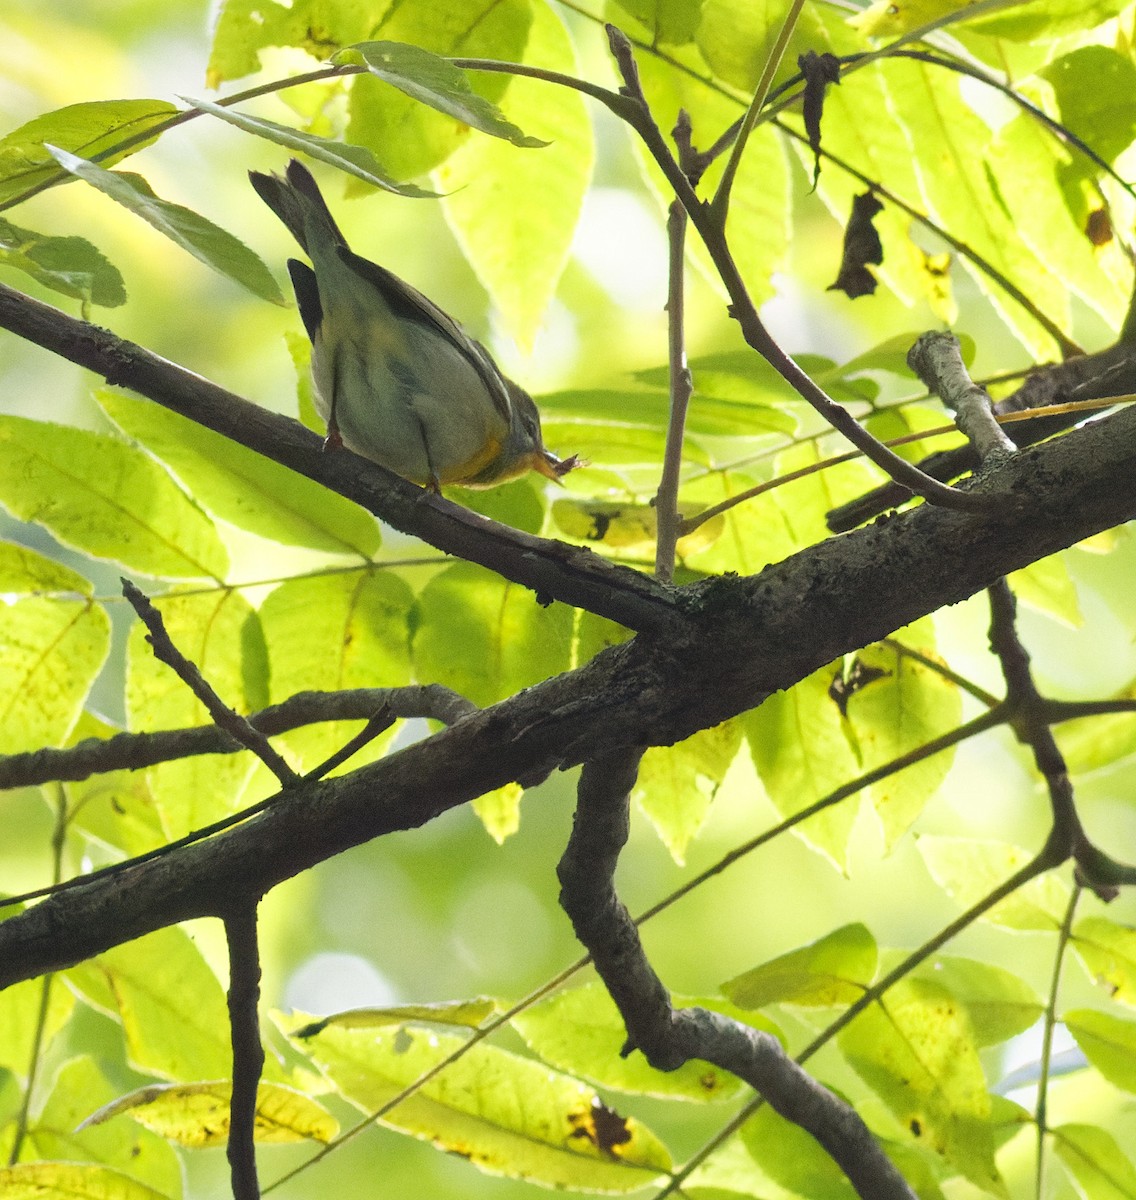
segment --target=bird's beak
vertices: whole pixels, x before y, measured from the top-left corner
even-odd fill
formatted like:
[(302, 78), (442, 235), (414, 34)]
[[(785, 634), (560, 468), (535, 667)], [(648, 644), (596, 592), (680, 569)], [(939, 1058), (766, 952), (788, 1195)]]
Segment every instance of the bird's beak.
[(562, 484), (562, 477), (569, 472), (582, 464), (576, 454), (567, 459), (561, 459), (551, 452), (542, 447), (533, 454), (532, 469), (552, 480)]

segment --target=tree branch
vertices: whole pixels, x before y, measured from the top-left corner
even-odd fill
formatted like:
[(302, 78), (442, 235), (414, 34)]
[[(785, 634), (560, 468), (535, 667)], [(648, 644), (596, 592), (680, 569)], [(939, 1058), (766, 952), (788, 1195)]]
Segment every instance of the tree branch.
[(316, 481), (353, 500), (395, 528), (534, 590), (543, 602), (558, 600), (607, 617), (633, 630), (660, 632), (676, 621), (672, 598), (667, 587), (634, 571), (608, 563), (590, 551), (519, 532), (434, 495), (345, 450), (322, 454), (320, 437), (293, 420), (260, 407), (128, 341), (0, 284), (0, 326), (104, 377), (109, 383), (126, 387)]
[[(78, 782), (97, 774), (123, 769), (136, 770), (172, 760), (210, 754), (238, 753), (246, 748), (214, 725), (145, 733), (123, 732), (106, 739), (90, 738), (64, 749), (48, 748), (0, 757), (0, 790), (59, 782)], [(478, 709), (476, 705), (439, 683), (392, 688), (350, 689), (338, 692), (303, 691), (246, 718), (250, 724), (266, 736), (275, 736), (306, 725), (331, 721), (369, 720), (382, 709), (393, 719), (430, 718), (449, 724)]]
[(656, 1070), (674, 1070), (693, 1058), (712, 1063), (750, 1084), (783, 1116), (805, 1129), (824, 1147), (864, 1200), (913, 1200), (914, 1195), (854, 1109), (806, 1073), (770, 1034), (701, 1008), (673, 1010), (668, 992), (646, 958), (635, 924), (614, 890), (614, 871), (628, 834), (630, 796), (642, 751), (632, 747), (586, 763), (581, 773), (572, 834), (558, 871), (562, 886), (561, 903), (627, 1025), (628, 1037), (623, 1054), (639, 1050)]
[(665, 640), (643, 635), (602, 652), (583, 667), (546, 681), (354, 773), (321, 782), (305, 782), (274, 799), (262, 813), (217, 837), (50, 898), (0, 925), (0, 986), (61, 968), (147, 932), (193, 917), (222, 915), (234, 896), (263, 891), (341, 851), (397, 829), (415, 828), (441, 813), (507, 783), (634, 746), (670, 744), (750, 708), (841, 655), (877, 641), (903, 625), (982, 590), (1003, 575), (1136, 516), (1136, 409), (1123, 409), (1042, 446), (1020, 451), (977, 486), (1015, 495), (1020, 503), (979, 516), (928, 505), (809, 548), (753, 577), (719, 577), (675, 590), (675, 607), (685, 624)]
[(264, 1062), (264, 1051), (260, 1035), (258, 1001), (261, 974), (257, 924), (257, 899), (251, 898), (235, 905), (225, 918), (230, 977), (227, 995), (232, 1047), (232, 1081), (230, 1101), (230, 1123), (227, 1150), (234, 1200), (258, 1200), (260, 1193), (256, 1164), (255, 1133), (259, 1084)]

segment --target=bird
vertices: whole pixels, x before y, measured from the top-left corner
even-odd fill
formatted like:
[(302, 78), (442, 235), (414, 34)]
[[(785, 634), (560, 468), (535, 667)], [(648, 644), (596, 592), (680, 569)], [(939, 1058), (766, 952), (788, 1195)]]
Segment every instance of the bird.
[(342, 446), (437, 494), (445, 484), (487, 489), (534, 470), (555, 482), (580, 464), (577, 455), (563, 460), (544, 447), (538, 408), (529, 394), (503, 375), (487, 350), (432, 301), (387, 269), (351, 251), (309, 170), (293, 158), (282, 175), (249, 171), (250, 182), (260, 197), (293, 235), (313, 265), (290, 258), (287, 263), (302, 321), (312, 344), (311, 367), (317, 409), (327, 423), (326, 449)]

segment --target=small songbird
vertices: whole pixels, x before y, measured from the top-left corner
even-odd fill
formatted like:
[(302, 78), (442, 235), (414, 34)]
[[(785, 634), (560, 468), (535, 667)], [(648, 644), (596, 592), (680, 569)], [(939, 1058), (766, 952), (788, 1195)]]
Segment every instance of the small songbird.
[(484, 489), (517, 477), (532, 469), (555, 481), (578, 465), (576, 455), (563, 461), (543, 446), (539, 413), (530, 395), (502, 374), (487, 351), (429, 299), (386, 269), (350, 251), (309, 170), (292, 159), (284, 177), (250, 171), (252, 186), (298, 241), (313, 266), (291, 259), (287, 263), (302, 319), (312, 343), (312, 372), (317, 408), (328, 424), (327, 447), (341, 444), (405, 478), (437, 492), (444, 483)]

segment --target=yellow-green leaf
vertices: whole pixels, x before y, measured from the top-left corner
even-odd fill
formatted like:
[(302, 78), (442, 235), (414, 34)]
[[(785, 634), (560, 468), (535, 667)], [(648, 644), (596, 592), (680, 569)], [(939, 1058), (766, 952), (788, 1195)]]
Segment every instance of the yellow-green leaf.
[[(353, 142), (372, 148), (397, 179), (416, 177), (434, 168), (475, 133), (469, 123), (442, 112), (373, 77), (364, 75), (355, 80), (350, 93), (348, 137)], [(384, 40), (410, 44), (438, 55), (484, 58), (517, 62), (523, 59), (532, 17), (531, 0), (437, 0), (429, 5), (399, 4), (389, 6), (376, 32)], [(490, 102), (499, 102), (510, 84), (510, 77), (496, 72), (473, 75), (473, 90)]]
[(998, 1192), (1004, 1190), (995, 1163), (990, 1098), (966, 1010), (944, 990), (926, 981), (908, 979), (891, 988), (882, 999), (862, 1013), (838, 1035), (839, 1048), (857, 1073), (872, 1087), (918, 1144), (937, 1154), (978, 1186)]
[[(231, 1084), (229, 1080), (182, 1084), (152, 1085), (138, 1089), (107, 1104), (86, 1119), (83, 1127), (96, 1126), (124, 1113), (153, 1132), (186, 1147), (199, 1148), (225, 1145), (228, 1138), (230, 1116)], [(327, 1144), (338, 1133), (338, 1123), (322, 1105), (295, 1089), (279, 1084), (262, 1082), (258, 1087), (254, 1134), (254, 1140), (260, 1144), (285, 1144), (308, 1140)]]
[(190, 494), (207, 510), (239, 527), (287, 545), (298, 545), (333, 553), (371, 557), (379, 547), (381, 541), (376, 519), (351, 501), (237, 443), (159, 405), (128, 394), (104, 389), (96, 397), (106, 413), (125, 434), (139, 441), (176, 474)]
[(17, 595), (48, 593), (74, 593), (88, 597), (93, 591), (93, 586), (85, 577), (65, 566), (25, 546), (10, 542), (0, 542), (0, 594)]
[(723, 984), (723, 991), (735, 1004), (745, 1009), (756, 1009), (772, 1003), (784, 1003), (815, 1007), (851, 1004), (860, 999), (875, 977), (878, 959), (877, 945), (869, 930), (861, 923), (844, 926), (810, 944), (777, 957)]
[(7, 1200), (170, 1200), (170, 1193), (160, 1192), (119, 1171), (98, 1165), (57, 1162), (26, 1163), (0, 1168), (0, 1194)]
[(75, 724), (110, 648), (110, 623), (104, 608), (90, 599), (66, 599), (27, 594), (3, 607), (3, 651), (0, 655), (0, 753), (12, 753), (62, 744)]
[(0, 217), (0, 264), (22, 271), (46, 287), (84, 302), (109, 307), (121, 305), (127, 300), (124, 282), (117, 268), (88, 240), (75, 236), (52, 237), (16, 226)]
[[(644, 1125), (606, 1108), (591, 1087), (530, 1060), (481, 1042), (382, 1118), (383, 1123), (461, 1155), (485, 1171), (559, 1188), (620, 1193), (648, 1186), (670, 1171), (671, 1159), (664, 1146)], [(464, 1043), (464, 1039), (412, 1026), (391, 1029), (359, 1030), (328, 1028), (313, 1039), (293, 1043), (323, 1069), (347, 1099), (365, 1111), (372, 1112)]]
[[(932, 836), (919, 838), (918, 848), (932, 877), (964, 909), (980, 901), (1032, 860), (1033, 856), (1022, 848), (993, 840)], [(981, 919), (1020, 930), (1040, 930), (1052, 932), (1060, 928), (1068, 901), (1068, 887), (1051, 872), (1030, 880), (983, 915)]]
[(336, 65), (365, 65), (370, 73), (412, 98), (479, 131), (523, 147), (533, 148), (548, 144), (540, 139), (526, 135), (519, 127), (508, 120), (497, 106), (473, 90), (467, 73), (445, 58), (412, 44), (392, 41), (359, 42), (337, 53), (333, 60)]
[[(220, 984), (187, 934), (178, 927), (169, 927), (112, 949), (66, 972), (67, 980), (91, 1003), (121, 1020), (129, 1060), (136, 1069), (176, 1080), (224, 1077), (231, 1071), (227, 1008)], [(265, 1070), (270, 1075), (276, 1072), (270, 1061)]]
[(261, 298), (283, 304), (283, 297), (271, 273), (260, 258), (234, 236), (196, 212), (158, 197), (144, 178), (132, 173), (108, 171), (97, 164), (50, 144), (48, 149), (63, 168), (117, 202), (209, 267), (222, 273)]
[(730, 720), (710, 729), (702, 730), (674, 746), (649, 748), (642, 760), (633, 794), (678, 864), (685, 862), (686, 849), (701, 827), (717, 792), (742, 743), (742, 726), (738, 720)]
[(1055, 1152), (1079, 1186), (1081, 1194), (1094, 1200), (1136, 1200), (1136, 1166), (1109, 1131), (1101, 1127), (1082, 1124), (1065, 1124), (1049, 1130)]
[(485, 793), (475, 799), (472, 803), (473, 810), (491, 837), (500, 845), (509, 837), (518, 831), (520, 824), (520, 807), (523, 791), (519, 784), (509, 783), (500, 788)]
[[(984, 962), (940, 954), (928, 960), (916, 969), (916, 976), (947, 990), (953, 998), (965, 1006), (976, 1043), (980, 1046), (996, 1045), (1024, 1032), (1032, 1026), (1041, 1014), (1044, 1005), (1033, 988), (1019, 976), (1008, 970)], [(902, 951), (894, 951), (888, 957), (887, 966), (898, 965), (907, 955)]]
[[(409, 587), (390, 570), (368, 570), (292, 579), (272, 591), (259, 612), (270, 663), (270, 699), (275, 704), (300, 691), (402, 686), (409, 682), (409, 619), (413, 601)], [(333, 722), (296, 730), (282, 737), (303, 770), (313, 768), (343, 746), (362, 727), (360, 722)], [(347, 771), (381, 755), (394, 734), (388, 730), (346, 763)]]
[[(172, 643), (195, 665), (224, 702), (242, 713), (249, 713), (244, 656), (257, 616), (240, 592), (225, 590), (177, 593), (154, 599)], [(184, 757), (147, 768), (147, 785), (169, 837), (178, 837), (231, 813), (258, 763), (250, 753)], [(127, 649), (126, 706), (128, 725), (135, 733), (212, 724), (206, 709), (174, 671), (156, 658), (141, 621), (132, 623)]]
[(28, 1146), (42, 1159), (95, 1163), (125, 1172), (133, 1178), (165, 1195), (180, 1196), (182, 1168), (172, 1147), (161, 1138), (128, 1122), (122, 1122), (113, 1127), (79, 1128), (93, 1105), (110, 1100), (115, 1091), (93, 1059), (83, 1055), (66, 1063), (55, 1076), (47, 1099), (33, 1119), (28, 1132)]
[(0, 418), (0, 501), (14, 516), (44, 525), (63, 544), (156, 578), (221, 579), (228, 570), (228, 555), (212, 522), (149, 456), (119, 440), (85, 430), (5, 415)]
[(46, 976), (40, 979), (27, 980), (11, 986), (0, 992), (0, 1065), (18, 1079), (25, 1080), (31, 1062), (37, 1024), (42, 1018), (44, 1045), (48, 1043), (66, 1024), (74, 1008), (74, 996), (58, 977)]
[(390, 1007), (353, 1009), (314, 1021), (292, 1031), (291, 1037), (307, 1039), (332, 1026), (351, 1029), (364, 1029), (403, 1024), (409, 1021), (438, 1023), (476, 1029), (499, 1010), (499, 1004), (489, 997), (480, 997), (469, 1000), (448, 1001), (426, 1004), (401, 1005)]
[[(0, 204), (62, 175), (60, 167), (46, 148), (50, 144), (91, 158), (119, 143), (143, 134), (176, 116), (178, 110), (168, 102), (150, 99), (93, 101), (69, 105), (37, 117), (0, 138)], [(102, 160), (105, 166), (143, 148), (149, 142), (143, 140), (124, 150)]]
[[(538, 153), (519, 153), (509, 141), (469, 138), (438, 168), (435, 177), (445, 196), (442, 203), (445, 215), (463, 250), (500, 313), (506, 328), (524, 352), (530, 349), (568, 257), (592, 169), (593, 151), (591, 126), (581, 93), (533, 79), (515, 78), (502, 100), (503, 112), (552, 144)], [(535, 5), (525, 58), (545, 68), (575, 75), (576, 65), (571, 43), (558, 14), (549, 5)]]
[(1095, 1010), (1083, 1009), (1067, 1012), (1064, 1016), (1064, 1024), (1094, 1067), (1112, 1084), (1129, 1092), (1136, 1092), (1136, 1022)]
[(426, 198), (435, 194), (415, 185), (398, 182), (390, 177), (367, 147), (334, 141), (311, 133), (303, 132), (267, 119), (250, 116), (231, 107), (214, 104), (208, 101), (186, 97), (186, 101), (194, 107), (244, 131), (337, 168), (366, 184), (407, 197)]
[(457, 564), (434, 576), (417, 599), (417, 627), (413, 644), (414, 671), (421, 682), (442, 682), (480, 705), (487, 705), (570, 667), (573, 617), (570, 609), (563, 605), (541, 606), (532, 592), (473, 565)]
[(1130, 1007), (1136, 1007), (1136, 929), (1104, 917), (1089, 916), (1078, 921), (1072, 930), (1072, 945), (1089, 973), (1096, 981), (1108, 989), (1113, 999)]
[[(626, 1042), (626, 1029), (611, 997), (600, 983), (594, 982), (558, 992), (517, 1014), (512, 1022), (531, 1049), (550, 1065), (587, 1079), (600, 1086), (628, 1093), (702, 1102), (734, 1098), (742, 1086), (734, 1075), (701, 1061), (690, 1061), (674, 1072), (662, 1072), (650, 1067), (639, 1052), (623, 1057), (620, 1051)], [(716, 1000), (675, 997), (671, 998), (676, 1007), (701, 1006), (719, 1011), (777, 1036), (774, 1024)]]

